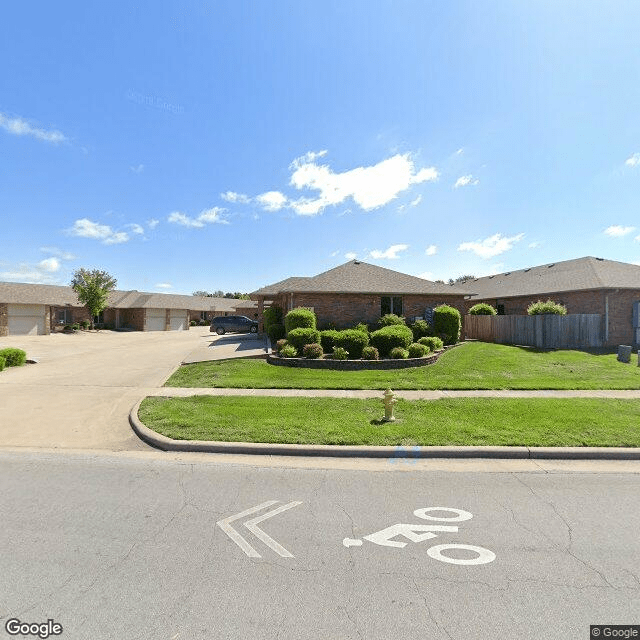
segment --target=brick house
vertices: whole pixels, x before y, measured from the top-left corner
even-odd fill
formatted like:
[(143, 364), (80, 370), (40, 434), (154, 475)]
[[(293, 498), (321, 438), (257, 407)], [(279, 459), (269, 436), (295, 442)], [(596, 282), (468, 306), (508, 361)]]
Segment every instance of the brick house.
[(542, 265), (467, 281), (463, 285), (475, 293), (466, 300), (466, 310), (478, 302), (487, 302), (496, 308), (501, 315), (526, 315), (528, 306), (533, 302), (550, 299), (566, 306), (568, 314), (600, 314), (602, 318), (603, 341), (606, 346), (628, 344), (636, 347), (640, 346), (640, 266), (592, 257), (583, 258)]
[[(95, 322), (118, 329), (126, 328), (143, 331), (187, 330), (191, 319), (209, 321), (213, 316), (235, 314), (238, 306), (244, 311), (257, 313), (257, 303), (251, 301), (170, 294), (115, 290), (109, 294), (108, 307)], [(75, 293), (71, 287), (50, 285), (0, 282), (0, 336), (15, 335), (45, 335), (62, 328), (66, 325), (91, 320), (88, 312), (79, 302)]]
[(312, 277), (292, 277), (262, 288), (250, 294), (252, 299), (257, 301), (260, 330), (263, 330), (263, 311), (265, 306), (278, 305), (285, 313), (296, 307), (308, 307), (314, 310), (320, 328), (331, 326), (339, 328), (350, 327), (360, 322), (375, 324), (382, 315), (394, 313), (409, 319), (428, 317), (431, 310), (442, 303), (455, 307), (464, 315), (465, 309), (465, 295), (471, 294), (469, 289), (440, 284), (356, 260), (344, 264)]

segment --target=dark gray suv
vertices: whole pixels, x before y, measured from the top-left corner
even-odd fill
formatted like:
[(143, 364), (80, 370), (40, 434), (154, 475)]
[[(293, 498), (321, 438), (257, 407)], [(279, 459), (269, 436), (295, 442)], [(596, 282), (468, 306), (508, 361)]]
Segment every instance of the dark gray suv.
[(227, 332), (246, 332), (257, 333), (258, 329), (258, 322), (245, 316), (224, 316), (220, 317), (212, 318), (210, 329), (211, 332), (215, 332), (221, 335)]

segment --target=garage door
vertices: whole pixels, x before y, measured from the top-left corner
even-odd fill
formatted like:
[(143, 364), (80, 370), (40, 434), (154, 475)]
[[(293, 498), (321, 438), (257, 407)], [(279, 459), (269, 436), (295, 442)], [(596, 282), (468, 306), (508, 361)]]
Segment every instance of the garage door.
[(146, 309), (146, 331), (164, 331), (166, 327), (166, 317), (164, 309)]
[(30, 305), (8, 304), (8, 329), (9, 335), (43, 335), (45, 332), (45, 309), (44, 305)]
[(170, 310), (170, 329), (182, 331), (187, 329), (188, 325), (188, 315), (186, 310)]

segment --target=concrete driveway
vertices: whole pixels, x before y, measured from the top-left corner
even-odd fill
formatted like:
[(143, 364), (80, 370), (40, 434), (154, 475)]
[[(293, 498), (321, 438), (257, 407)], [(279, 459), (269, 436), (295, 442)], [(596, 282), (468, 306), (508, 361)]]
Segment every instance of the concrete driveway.
[(29, 447), (120, 450), (150, 449), (131, 432), (127, 415), (135, 402), (158, 389), (187, 355), (212, 342), (208, 327), (193, 327), (190, 331), (162, 332), (79, 332), (73, 335), (55, 334), (48, 336), (13, 336), (0, 339), (0, 348), (11, 346), (26, 349), (29, 358), (38, 359), (38, 363), (16, 368), (8, 368), (0, 373), (0, 447)]
[(192, 363), (242, 357), (243, 358), (258, 358), (266, 356), (266, 338), (262, 335), (250, 333), (229, 333), (222, 335), (214, 333), (209, 333), (209, 340), (201, 342), (199, 346), (184, 359), (184, 363)]

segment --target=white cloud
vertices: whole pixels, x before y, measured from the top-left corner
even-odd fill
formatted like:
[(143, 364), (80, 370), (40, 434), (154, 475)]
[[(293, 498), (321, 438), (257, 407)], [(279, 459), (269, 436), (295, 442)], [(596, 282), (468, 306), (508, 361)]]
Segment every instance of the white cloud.
[(39, 140), (50, 142), (56, 144), (67, 141), (66, 136), (58, 130), (47, 130), (35, 127), (31, 125), (26, 121), (20, 118), (11, 118), (0, 112), (0, 127), (9, 133), (15, 135), (29, 135)]
[(63, 260), (72, 260), (77, 259), (75, 255), (65, 251), (59, 249), (56, 247), (43, 246), (45, 247), (40, 247), (40, 251), (44, 253), (50, 254), (59, 258)]
[(456, 181), (453, 188), (458, 188), (468, 186), (474, 186), (479, 183), (479, 179), (473, 177), (470, 173), (469, 175), (460, 176)]
[(630, 226), (612, 225), (604, 230), (604, 234), (613, 237), (622, 237), (629, 234), (635, 230), (635, 226)]
[(267, 211), (277, 211), (283, 208), (287, 203), (287, 198), (280, 191), (270, 191), (259, 195), (256, 197), (256, 201)]
[(422, 200), (422, 195), (418, 195), (416, 198), (409, 203), (409, 206), (414, 207), (418, 205)]
[(529, 243), (528, 247), (532, 249), (539, 248), (541, 245), (541, 243), (537, 241), (536, 241)]
[(640, 153), (634, 153), (633, 155), (628, 158), (625, 162), (626, 165), (632, 167), (640, 166)]
[(636, 242), (640, 242), (640, 235), (639, 235), (634, 238), (634, 239)]
[(159, 283), (155, 285), (155, 288), (164, 289), (170, 289), (172, 288), (172, 284), (168, 283)]
[(220, 194), (222, 199), (228, 202), (246, 204), (251, 202), (251, 198), (244, 194), (238, 193), (232, 191), (228, 191)]
[(435, 245), (431, 245), (426, 248), (425, 253), (428, 256), (432, 256), (436, 254), (437, 252), (437, 246)]
[(123, 243), (129, 241), (129, 235), (125, 232), (115, 232), (110, 226), (97, 223), (85, 218), (76, 220), (72, 228), (67, 231), (74, 236), (100, 240), (103, 244), (107, 245)]
[(131, 223), (131, 224), (126, 225), (131, 231), (132, 233), (137, 234), (144, 234), (144, 228), (140, 225), (135, 223)]
[(139, 174), (143, 172), (144, 170), (145, 165), (144, 164), (140, 164), (136, 166), (130, 166), (130, 170), (134, 173)]
[(372, 250), (370, 253), (370, 257), (377, 259), (398, 259), (398, 253), (407, 249), (408, 249), (409, 245), (403, 244), (397, 244), (391, 246), (387, 249), (383, 251), (377, 250)]
[(347, 252), (344, 257), (348, 260), (355, 260), (357, 257), (357, 253), (353, 252)]
[(151, 229), (153, 230), (159, 224), (159, 220), (155, 219), (151, 219), (147, 221), (147, 226)]
[(61, 264), (59, 259), (55, 257), (44, 259), (37, 264), (37, 268), (40, 270), (51, 273), (58, 271), (60, 268)]
[(462, 147), (455, 152), (455, 155), (460, 155), (464, 153), (464, 148)]
[(338, 255), (341, 252), (338, 250), (335, 251), (330, 254), (330, 257), (334, 257)]
[(341, 173), (336, 173), (327, 165), (318, 165), (315, 161), (327, 152), (316, 153), (310, 152), (292, 162), (293, 172), (289, 184), (299, 190), (307, 189), (319, 192), (316, 197), (303, 197), (297, 200), (289, 200), (288, 205), (299, 215), (313, 216), (321, 213), (326, 207), (339, 204), (350, 198), (365, 211), (373, 210), (387, 204), (412, 185), (435, 180), (440, 176), (434, 167), (424, 168), (417, 170), (409, 154), (397, 154), (372, 166), (355, 168)]
[(511, 237), (506, 237), (499, 233), (482, 240), (478, 240), (474, 242), (467, 242), (461, 243), (458, 247), (458, 251), (470, 251), (482, 258), (488, 259), (510, 250), (514, 244), (520, 241), (524, 236), (523, 232)]
[(415, 276), (423, 279), (432, 281), (434, 280), (434, 276), (432, 272), (424, 272)]
[(186, 227), (197, 228), (201, 228), (210, 223), (229, 224), (229, 222), (220, 216), (226, 210), (219, 207), (212, 207), (201, 212), (197, 218), (192, 218), (180, 212), (174, 212), (169, 215), (167, 219), (170, 222), (178, 224)]

